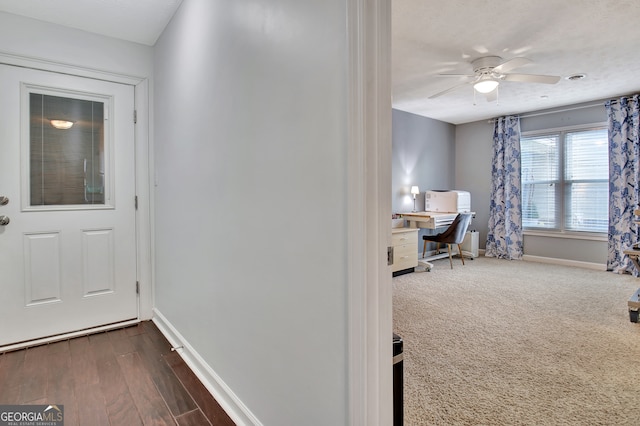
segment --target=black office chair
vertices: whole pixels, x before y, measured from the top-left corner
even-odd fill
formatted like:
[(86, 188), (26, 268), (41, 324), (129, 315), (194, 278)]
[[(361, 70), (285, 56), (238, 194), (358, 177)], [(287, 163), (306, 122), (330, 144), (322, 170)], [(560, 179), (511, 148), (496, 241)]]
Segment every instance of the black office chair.
[(462, 263), (464, 266), (464, 259), (460, 245), (463, 241), (472, 217), (472, 213), (459, 213), (449, 227), (444, 232), (434, 235), (427, 235), (423, 236), (423, 241), (424, 239), (422, 257), (424, 258), (426, 251), (427, 242), (433, 242), (437, 243), (436, 250), (438, 250), (441, 243), (445, 243), (447, 246), (451, 268), (453, 268), (451, 249), (451, 244), (457, 244)]

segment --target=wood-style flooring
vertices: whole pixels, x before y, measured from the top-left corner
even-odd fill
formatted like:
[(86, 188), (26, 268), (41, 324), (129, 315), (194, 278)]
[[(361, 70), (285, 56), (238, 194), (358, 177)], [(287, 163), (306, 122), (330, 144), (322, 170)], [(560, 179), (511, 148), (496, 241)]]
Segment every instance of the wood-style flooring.
[(6, 353), (0, 356), (0, 404), (56, 404), (64, 406), (65, 426), (125, 426), (148, 425), (215, 426), (234, 426), (233, 422), (184, 362), (152, 322), (147, 321), (134, 326)]

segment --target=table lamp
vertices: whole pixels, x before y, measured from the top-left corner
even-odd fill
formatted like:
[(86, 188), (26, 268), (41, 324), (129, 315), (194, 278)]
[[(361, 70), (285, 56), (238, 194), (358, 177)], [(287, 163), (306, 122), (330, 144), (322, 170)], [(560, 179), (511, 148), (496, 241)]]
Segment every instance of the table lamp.
[(410, 190), (410, 192), (413, 196), (414, 206), (413, 212), (416, 212), (416, 195), (420, 193), (419, 188), (418, 186), (412, 186)]

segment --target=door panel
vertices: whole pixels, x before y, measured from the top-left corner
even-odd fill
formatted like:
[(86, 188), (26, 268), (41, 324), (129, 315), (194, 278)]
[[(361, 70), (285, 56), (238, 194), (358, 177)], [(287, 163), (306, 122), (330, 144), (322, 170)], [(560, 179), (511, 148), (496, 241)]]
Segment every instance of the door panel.
[(60, 257), (60, 233), (40, 233), (38, 234), (25, 234), (23, 238), (23, 244), (24, 254), (23, 258), (25, 266), (24, 270), (25, 274), (24, 289), (25, 287), (25, 306), (31, 306), (46, 303), (61, 302)]
[[(0, 196), (8, 197), (9, 203), (0, 206), (0, 215), (11, 219), (0, 230), (0, 346), (138, 318), (138, 300), (136, 291), (135, 166), (134, 126), (133, 122), (134, 90), (132, 86), (4, 65), (0, 66)], [(60, 129), (54, 120), (65, 121)]]
[(114, 234), (113, 229), (105, 229), (101, 230), (89, 230), (83, 231), (82, 240), (83, 246), (82, 251), (84, 255), (83, 269), (84, 297), (109, 293), (115, 291), (115, 284), (114, 279), (115, 275), (113, 258), (114, 256)]

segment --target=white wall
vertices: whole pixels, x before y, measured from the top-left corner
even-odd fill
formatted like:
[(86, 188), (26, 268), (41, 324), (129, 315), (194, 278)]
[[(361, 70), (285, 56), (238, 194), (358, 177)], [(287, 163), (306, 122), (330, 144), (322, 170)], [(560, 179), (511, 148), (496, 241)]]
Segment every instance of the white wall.
[(344, 1), (301, 2), (297, 0), (275, 0), (259, 2), (232, 2), (217, 0), (185, 0), (156, 45), (154, 90), (156, 173), (155, 203), (156, 261), (156, 307), (258, 419), (265, 425), (343, 425), (347, 423), (347, 381), (346, 148), (346, 10)]
[(135, 43), (119, 40), (61, 26), (6, 13), (0, 11), (0, 52), (41, 59), (79, 67), (127, 75), (147, 78), (151, 76), (153, 63), (152, 59), (153, 51), (151, 47)]

